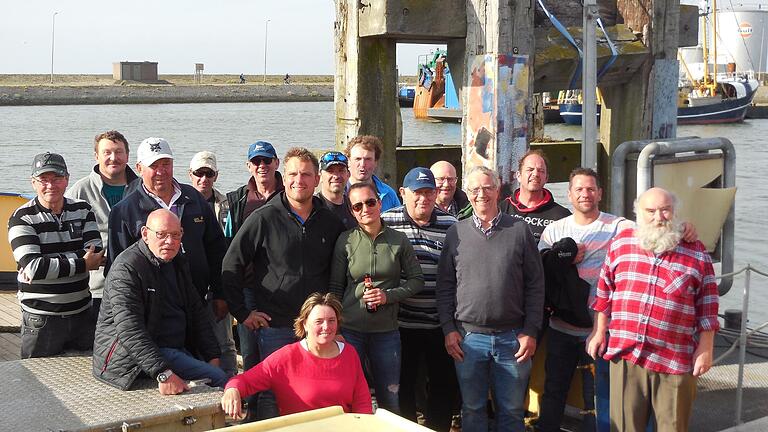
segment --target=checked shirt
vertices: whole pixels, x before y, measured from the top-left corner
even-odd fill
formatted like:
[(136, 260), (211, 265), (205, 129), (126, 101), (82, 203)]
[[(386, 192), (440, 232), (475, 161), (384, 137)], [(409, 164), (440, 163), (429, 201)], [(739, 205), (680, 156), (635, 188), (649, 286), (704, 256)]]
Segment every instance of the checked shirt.
[(703, 331), (716, 331), (720, 327), (717, 319), (718, 305), (718, 293), (711, 260), (702, 243), (698, 241), (692, 243), (682, 242), (672, 250), (658, 255), (642, 249), (632, 229), (627, 229), (618, 234), (612, 242), (601, 273), (593, 309), (610, 315), (608, 350), (604, 356), (606, 360), (620, 358), (652, 371), (670, 374), (683, 374), (692, 372), (693, 353), (697, 345), (696, 335)]

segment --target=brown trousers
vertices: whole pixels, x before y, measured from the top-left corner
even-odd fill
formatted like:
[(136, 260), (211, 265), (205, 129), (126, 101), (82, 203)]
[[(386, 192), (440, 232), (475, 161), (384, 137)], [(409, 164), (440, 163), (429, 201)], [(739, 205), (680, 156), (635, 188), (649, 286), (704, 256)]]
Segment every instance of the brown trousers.
[(610, 362), (610, 412), (611, 432), (645, 432), (650, 415), (654, 415), (658, 432), (688, 432), (688, 424), (696, 394), (696, 378), (691, 374), (674, 375), (651, 371), (620, 359)]

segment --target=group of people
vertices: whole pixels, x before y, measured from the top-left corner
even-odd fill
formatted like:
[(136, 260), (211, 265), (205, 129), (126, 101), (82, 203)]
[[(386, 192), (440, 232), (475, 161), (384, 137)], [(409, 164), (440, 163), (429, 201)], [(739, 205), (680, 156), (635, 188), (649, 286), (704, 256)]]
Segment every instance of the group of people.
[[(371, 413), (371, 388), (378, 405), (415, 421), (418, 409), (431, 429), (447, 431), (460, 398), (463, 431), (488, 431), (490, 392), (495, 430), (523, 431), (528, 378), (538, 343), (547, 338), (546, 378), (537, 430), (559, 431), (571, 379), (578, 365), (596, 361), (596, 380), (610, 381), (611, 405), (596, 408), (610, 413), (611, 430), (643, 430), (652, 416), (659, 430), (686, 430), (695, 394), (695, 379), (711, 367), (718, 299), (711, 260), (692, 227), (676, 220), (676, 196), (658, 187), (644, 192), (636, 202), (637, 223), (599, 211), (602, 190), (594, 170), (579, 167), (570, 174), (568, 196), (574, 213), (556, 203), (546, 187), (547, 165), (543, 152), (531, 150), (520, 159), (516, 177), (520, 187), (502, 200), (498, 173), (479, 166), (465, 173), (464, 191), (459, 189), (456, 167), (445, 161), (409, 170), (397, 192), (374, 174), (383, 150), (379, 138), (361, 135), (350, 140), (343, 152), (328, 151), (319, 158), (305, 148), (290, 148), (280, 160), (272, 144), (260, 140), (247, 147), (248, 182), (226, 195), (215, 188), (219, 173), (215, 154), (205, 151), (195, 154), (188, 167), (189, 185), (174, 179), (174, 155), (167, 140), (149, 137), (138, 146), (136, 172), (128, 167), (129, 142), (117, 131), (108, 131), (94, 138), (94, 170), (68, 188), (69, 172), (62, 155), (47, 152), (34, 157), (31, 177), (36, 196), (9, 219), (9, 240), (19, 267), (19, 298), (22, 309), (22, 358), (52, 356), (68, 349), (93, 349), (93, 374), (98, 380), (127, 390), (141, 374), (156, 379), (160, 394), (185, 392), (189, 380), (203, 379), (225, 389), (221, 405), (230, 416), (243, 415), (242, 400), (248, 399), (251, 416), (261, 419), (339, 404), (348, 412)], [(234, 318), (245, 372), (237, 376)], [(587, 390), (585, 403), (595, 397)]]

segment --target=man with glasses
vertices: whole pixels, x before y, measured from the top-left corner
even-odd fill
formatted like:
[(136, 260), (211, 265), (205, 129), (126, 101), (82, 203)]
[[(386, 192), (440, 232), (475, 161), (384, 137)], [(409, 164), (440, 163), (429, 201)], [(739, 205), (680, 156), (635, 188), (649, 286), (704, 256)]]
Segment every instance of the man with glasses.
[(463, 400), (462, 413), (463, 431), (468, 432), (489, 430), (486, 405), (489, 389), (494, 400), (496, 411), (496, 430), (524, 431), (524, 404), (531, 367), (531, 358), (536, 348), (536, 336), (541, 325), (544, 300), (544, 280), (541, 260), (533, 235), (525, 223), (499, 211), (498, 200), (500, 179), (492, 169), (480, 166), (472, 169), (467, 178), (468, 195), (473, 208), (473, 217), (456, 223), (448, 230), (438, 266), (437, 305), (447, 352), (453, 357)]
[[(312, 194), (319, 183), (318, 160), (314, 154), (303, 148), (292, 148), (284, 156), (283, 191), (246, 219), (233, 239), (224, 259), (222, 279), (231, 314), (257, 339), (260, 361), (287, 344), (295, 342), (293, 323), (303, 303), (310, 294), (317, 291), (327, 292), (331, 259), (335, 242), (344, 229), (343, 223)], [(258, 398), (258, 419), (270, 418), (279, 415), (272, 392), (265, 392)]]
[(347, 229), (355, 228), (357, 223), (351, 211), (348, 199), (345, 192), (346, 186), (350, 176), (348, 165), (348, 159), (343, 153), (336, 151), (330, 151), (323, 154), (320, 159), (320, 192), (315, 195), (322, 200), (325, 206), (335, 214), (340, 219)]
[[(221, 290), (221, 263), (226, 250), (226, 244), (219, 224), (211, 208), (201, 194), (191, 186), (177, 182), (173, 176), (173, 153), (169, 144), (165, 139), (150, 137), (141, 142), (137, 151), (137, 170), (142, 180), (141, 187), (114, 206), (109, 218), (109, 246), (106, 270), (108, 277), (111, 265), (121, 252), (142, 238), (142, 227), (146, 225), (147, 218), (152, 211), (163, 208), (170, 211), (179, 218), (184, 232), (182, 240), (183, 247), (182, 251), (189, 263), (193, 282), (201, 299), (205, 299), (210, 290), (213, 299), (224, 299)], [(216, 318), (221, 320), (226, 312), (226, 308), (217, 308)]]
[(89, 204), (84, 201), (63, 197), (70, 177), (62, 155), (53, 153), (43, 153), (35, 156), (32, 167), (31, 182), (37, 196), (16, 210), (8, 220), (8, 237), (18, 268), (18, 296), (22, 311), (21, 336), (21, 358), (54, 356), (67, 349), (88, 350), (92, 348), (95, 322), (90, 319), (91, 294), (88, 287), (89, 271), (97, 269), (102, 265), (104, 252), (95, 217)]
[[(216, 216), (220, 226), (223, 230), (228, 212), (228, 202), (225, 195), (218, 191), (214, 186), (218, 176), (217, 162), (215, 154), (209, 151), (202, 151), (195, 154), (190, 162), (189, 175), (192, 186), (204, 197)], [(224, 310), (224, 317), (214, 323), (214, 332), (219, 343), (222, 354), (221, 359), (221, 368), (231, 376), (237, 374), (237, 354), (232, 330), (233, 320), (227, 310), (226, 302), (222, 299), (210, 299), (208, 305), (214, 315), (220, 315), (217, 311)]]
[(432, 165), (430, 169), (434, 176), (437, 188), (436, 205), (439, 209), (461, 220), (471, 216), (472, 212), (472, 208), (467, 197), (466, 193), (457, 187), (458, 181), (456, 168), (450, 163), (446, 161), (438, 161)]
[[(97, 324), (92, 363), (93, 374), (98, 380), (127, 391), (141, 372), (157, 380), (159, 393), (165, 395), (177, 394), (189, 389), (186, 380), (209, 379), (212, 387), (223, 387), (229, 377), (219, 367), (219, 347), (212, 329), (208, 311), (204, 307), (193, 281), (194, 274), (185, 254), (180, 253), (182, 240), (187, 234), (177, 216), (167, 209), (156, 209), (147, 216), (146, 224), (141, 227), (141, 239), (127, 248), (115, 261), (108, 275), (103, 300), (103, 308)], [(194, 348), (202, 360), (195, 358), (187, 348)]]
[(381, 140), (377, 137), (369, 135), (363, 135), (352, 138), (348, 143), (344, 152), (350, 161), (350, 185), (361, 182), (374, 184), (382, 204), (382, 212), (401, 205), (396, 193), (394, 189), (382, 181), (374, 174), (383, 150)]
[[(89, 203), (94, 214), (105, 250), (108, 243), (108, 219), (111, 208), (126, 196), (140, 186), (140, 182), (133, 170), (128, 167), (129, 147), (126, 139), (120, 132), (112, 130), (98, 134), (94, 140), (94, 152), (96, 163), (88, 176), (79, 180), (65, 193), (65, 197), (83, 200)], [(89, 284), (92, 297), (91, 317), (95, 325), (99, 311), (104, 285), (104, 269), (102, 267), (90, 272)]]
[(247, 183), (236, 190), (228, 193), (227, 198), (229, 206), (229, 212), (224, 230), (226, 238), (233, 238), (247, 217), (255, 210), (262, 206), (273, 197), (283, 190), (283, 180), (278, 168), (280, 163), (275, 150), (271, 143), (264, 141), (257, 141), (248, 147), (246, 167), (251, 175)]
[[(401, 415), (416, 422), (416, 393), (426, 393), (426, 405), (422, 411), (426, 420), (425, 424), (428, 428), (439, 431), (447, 431), (451, 429), (452, 409), (457, 398), (458, 388), (452, 359), (446, 352), (436, 306), (435, 291), (438, 262), (448, 228), (457, 222), (456, 218), (434, 205), (437, 193), (433, 172), (424, 167), (416, 167), (409, 171), (405, 177), (400, 191), (404, 205), (387, 211), (380, 217), (390, 228), (405, 234), (414, 249), (424, 277), (424, 288), (413, 296), (401, 300), (398, 318), (402, 348), (400, 386), (400, 403)], [(419, 387), (419, 383), (426, 383), (426, 389)]]

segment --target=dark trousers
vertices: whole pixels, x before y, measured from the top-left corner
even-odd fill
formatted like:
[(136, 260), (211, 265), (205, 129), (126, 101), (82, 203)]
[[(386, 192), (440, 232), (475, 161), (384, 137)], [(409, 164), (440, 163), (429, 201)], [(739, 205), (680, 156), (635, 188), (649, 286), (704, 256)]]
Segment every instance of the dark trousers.
[[(400, 332), (402, 347), (402, 361), (399, 399), (402, 416), (416, 422), (416, 394), (425, 392), (423, 388), (417, 388), (418, 383), (426, 383), (426, 406), (423, 412), (426, 419), (426, 427), (438, 431), (450, 431), (453, 409), (458, 393), (458, 386), (455, 373), (454, 360), (447, 354), (444, 344), (444, 337), (441, 329), (415, 329), (401, 328)], [(426, 371), (426, 377), (419, 377), (424, 371)]]
[(22, 311), (21, 334), (21, 358), (48, 357), (60, 354), (66, 350), (91, 351), (93, 347), (95, 328), (95, 324), (92, 320), (90, 308), (79, 313), (65, 316), (43, 315)]
[[(546, 432), (554, 432), (559, 431), (569, 390), (574, 373), (578, 365), (592, 364), (592, 360), (585, 352), (585, 338), (566, 334), (550, 327), (547, 331), (547, 356), (545, 362), (545, 387), (541, 402), (540, 418), (537, 424), (537, 431)], [(585, 410), (594, 410), (594, 381), (590, 372), (586, 369), (583, 378), (583, 391)], [(595, 431), (595, 418), (593, 414), (584, 415), (581, 431)]]

